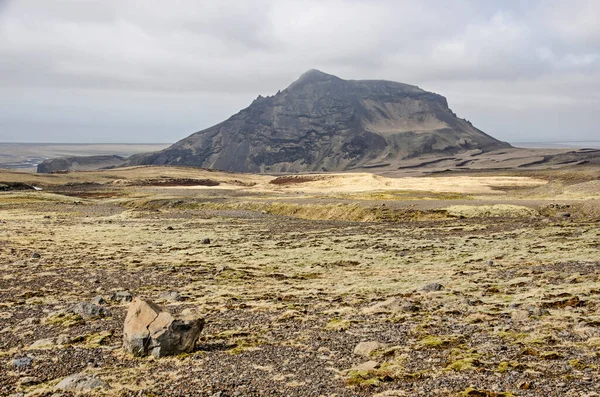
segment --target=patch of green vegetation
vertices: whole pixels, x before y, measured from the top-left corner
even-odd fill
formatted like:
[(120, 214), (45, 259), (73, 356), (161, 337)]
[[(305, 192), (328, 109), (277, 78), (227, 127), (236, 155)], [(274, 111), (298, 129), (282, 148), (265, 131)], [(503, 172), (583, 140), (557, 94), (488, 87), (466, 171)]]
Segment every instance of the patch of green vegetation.
[(420, 340), (418, 343), (421, 347), (428, 348), (445, 348), (456, 342), (457, 338), (453, 336), (440, 336), (428, 335)]
[(511, 371), (521, 371), (525, 369), (524, 365), (513, 361), (509, 362), (504, 361), (499, 364), (497, 368), (497, 372), (502, 373), (508, 372)]
[(83, 323), (83, 319), (80, 315), (72, 313), (66, 312), (58, 312), (46, 318), (45, 322), (46, 324), (63, 326), (64, 327), (69, 327), (77, 325)]
[(474, 370), (482, 364), (479, 360), (481, 355), (474, 350), (469, 350), (465, 351), (459, 348), (455, 348), (451, 350), (448, 359), (448, 363), (446, 366), (445, 370), (450, 371), (470, 371)]
[(380, 385), (384, 382), (388, 382), (394, 380), (394, 378), (391, 372), (382, 366), (381, 368), (373, 370), (365, 371), (367, 370), (352, 370), (348, 372), (345, 378), (345, 381), (348, 386), (353, 386), (376, 387)]
[(102, 332), (88, 335), (86, 338), (86, 347), (91, 348), (97, 348), (103, 345), (105, 341), (113, 335), (113, 331), (104, 331)]
[(548, 352), (544, 352), (540, 354), (540, 356), (542, 359), (549, 360), (554, 360), (558, 359), (563, 358), (563, 355), (561, 353), (554, 351), (550, 351)]
[(326, 330), (335, 331), (343, 331), (347, 330), (350, 326), (351, 322), (349, 321), (351, 320), (334, 318), (335, 319), (330, 320), (326, 326), (325, 327)]
[(528, 338), (529, 334), (525, 333), (520, 333), (512, 331), (500, 331), (496, 334), (500, 337), (504, 339), (508, 339), (512, 340), (516, 342), (518, 341), (522, 341)]

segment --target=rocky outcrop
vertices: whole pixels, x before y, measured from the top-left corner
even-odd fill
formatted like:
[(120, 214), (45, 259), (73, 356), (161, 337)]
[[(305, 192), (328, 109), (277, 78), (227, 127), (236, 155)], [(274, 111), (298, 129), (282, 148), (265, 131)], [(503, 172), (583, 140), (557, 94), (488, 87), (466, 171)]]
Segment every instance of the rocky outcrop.
[(127, 158), (115, 155), (101, 155), (97, 156), (64, 157), (63, 158), (47, 159), (37, 165), (37, 173), (49, 173), (61, 171), (67, 171), (71, 170), (76, 171), (83, 171), (114, 167), (119, 166), (125, 163), (126, 159)]
[(276, 172), (337, 171), (363, 167), (367, 168), (388, 165), (396, 161), (424, 155), (446, 155), (474, 149), (488, 151), (511, 146), (487, 135), (453, 113), (444, 97), (407, 84), (377, 80), (362, 81), (346, 80), (312, 69), (284, 90), (271, 97), (259, 96), (251, 105), (222, 123), (196, 133), (159, 152), (132, 156), (127, 165), (182, 165), (245, 172)]
[(203, 318), (189, 309), (184, 310), (180, 315), (175, 316), (157, 305), (151, 301), (135, 298), (129, 307), (125, 321), (123, 335), (123, 346), (126, 351), (136, 356), (145, 356), (149, 355), (160, 357), (193, 351), (205, 323)]

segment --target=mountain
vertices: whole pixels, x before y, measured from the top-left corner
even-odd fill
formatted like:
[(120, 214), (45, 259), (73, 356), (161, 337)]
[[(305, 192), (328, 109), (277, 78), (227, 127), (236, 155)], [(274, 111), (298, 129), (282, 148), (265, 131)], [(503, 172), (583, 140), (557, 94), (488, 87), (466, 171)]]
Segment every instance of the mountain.
[(132, 156), (127, 165), (182, 165), (242, 172), (281, 172), (336, 171), (389, 164), (399, 160), (426, 155), (448, 155), (469, 150), (477, 149), (485, 152), (511, 146), (487, 135), (453, 113), (443, 96), (423, 90), (416, 86), (383, 80), (346, 80), (315, 70), (309, 70), (287, 88), (270, 97), (259, 96), (250, 106), (217, 125), (195, 133), (159, 152)]

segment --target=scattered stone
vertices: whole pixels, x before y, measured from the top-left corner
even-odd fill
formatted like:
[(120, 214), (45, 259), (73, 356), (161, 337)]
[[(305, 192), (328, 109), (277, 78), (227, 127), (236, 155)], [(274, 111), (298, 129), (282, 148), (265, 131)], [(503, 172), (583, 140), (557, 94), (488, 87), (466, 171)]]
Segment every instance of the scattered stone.
[(378, 368), (379, 368), (380, 364), (376, 361), (372, 360), (360, 364), (356, 366), (351, 368), (349, 371), (372, 371)]
[(37, 259), (41, 258), (41, 255), (39, 253), (35, 252), (31, 255), (32, 260), (33, 259)]
[(165, 292), (160, 295), (160, 298), (167, 301), (177, 302), (178, 301), (182, 301), (185, 299), (176, 291), (168, 291), (170, 292)]
[(27, 350), (34, 350), (49, 349), (55, 346), (56, 345), (55, 340), (54, 338), (44, 338), (46, 339), (41, 339), (36, 341), (29, 346)]
[(202, 240), (202, 244), (210, 244), (211, 242), (212, 241), (208, 238), (206, 238)]
[(104, 317), (110, 315), (109, 311), (105, 308), (89, 302), (81, 302), (74, 305), (67, 310), (70, 312), (78, 315), (85, 319), (88, 319), (100, 317)]
[(37, 377), (32, 376), (29, 376), (21, 378), (19, 382), (20, 386), (32, 386), (41, 383), (41, 380)]
[(92, 304), (99, 305), (104, 305), (108, 303), (106, 301), (102, 296), (98, 295), (100, 296), (93, 297), (90, 301)]
[(113, 293), (113, 294), (110, 298), (111, 301), (115, 302), (124, 303), (128, 303), (133, 301), (133, 296), (130, 292), (126, 291), (120, 291)]
[(17, 358), (12, 360), (12, 364), (15, 368), (20, 369), (32, 366), (33, 360), (31, 357), (25, 357)]
[(56, 339), (56, 344), (59, 345), (67, 345), (72, 343), (72, 338), (68, 335), (64, 334), (60, 334)]
[(180, 315), (174, 316), (151, 301), (135, 298), (128, 310), (124, 325), (123, 338), (123, 346), (126, 351), (136, 356), (146, 356), (150, 354), (155, 357), (160, 357), (193, 351), (205, 323), (204, 318), (188, 309), (184, 310)]
[(95, 375), (81, 373), (72, 375), (65, 378), (61, 381), (55, 386), (54, 390), (59, 390), (73, 392), (80, 392), (84, 393), (89, 392), (95, 389), (109, 389), (110, 387), (108, 384)]
[(422, 291), (430, 292), (439, 291), (443, 289), (444, 287), (442, 284), (438, 283), (432, 283), (425, 285), (422, 289)]
[(375, 341), (367, 341), (363, 342), (359, 342), (354, 349), (354, 354), (366, 357), (370, 357), (373, 352), (379, 350), (385, 349), (385, 345), (379, 342)]

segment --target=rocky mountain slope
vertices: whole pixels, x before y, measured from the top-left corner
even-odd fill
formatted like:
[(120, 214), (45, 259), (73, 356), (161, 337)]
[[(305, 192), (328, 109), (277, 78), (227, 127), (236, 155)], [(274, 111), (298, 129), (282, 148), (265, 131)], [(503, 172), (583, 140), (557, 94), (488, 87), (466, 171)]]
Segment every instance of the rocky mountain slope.
[(192, 135), (159, 152), (132, 156), (127, 165), (183, 165), (242, 172), (283, 172), (338, 171), (356, 168), (386, 166), (400, 160), (426, 155), (448, 155), (475, 149), (486, 152), (511, 146), (487, 135), (463, 119), (458, 118), (449, 108), (444, 97), (407, 84), (377, 80), (346, 80), (313, 69), (303, 75), (286, 89), (270, 97), (259, 96), (250, 106), (221, 123)]

